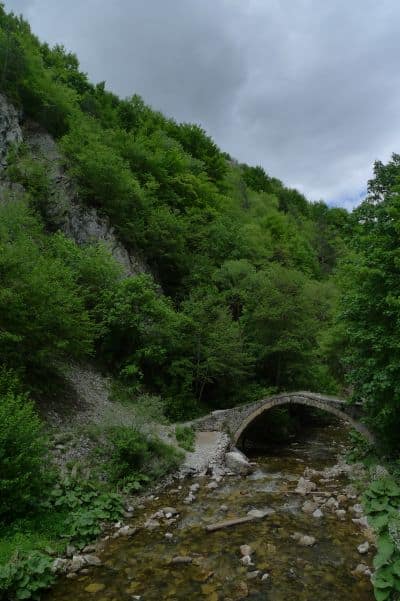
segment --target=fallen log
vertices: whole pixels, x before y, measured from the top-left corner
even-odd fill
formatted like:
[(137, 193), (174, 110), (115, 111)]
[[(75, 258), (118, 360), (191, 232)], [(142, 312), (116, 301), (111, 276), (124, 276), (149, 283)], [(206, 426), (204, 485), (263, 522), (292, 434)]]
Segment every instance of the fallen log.
[(205, 530), (208, 532), (212, 532), (231, 527), (245, 523), (262, 519), (262, 517), (246, 516), (245, 517), (232, 519), (212, 524), (205, 526)]

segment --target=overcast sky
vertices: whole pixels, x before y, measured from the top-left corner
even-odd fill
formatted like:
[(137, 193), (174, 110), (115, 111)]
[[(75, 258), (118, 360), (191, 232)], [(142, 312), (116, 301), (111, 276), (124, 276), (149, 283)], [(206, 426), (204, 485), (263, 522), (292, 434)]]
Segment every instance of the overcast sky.
[(268, 173), (301, 190), (312, 200), (321, 199), (350, 208), (363, 195), (375, 159), (387, 160), (393, 151), (400, 152), (400, 83), (399, 70), (400, 48), (400, 0), (57, 0), (5, 0), (6, 8), (22, 14), (30, 21), (34, 33), (51, 44), (61, 43), (78, 55), (82, 67), (94, 82), (105, 80), (109, 88), (124, 97), (138, 92), (149, 104), (177, 120), (199, 123), (210, 133), (221, 147), (239, 160), (263, 166)]

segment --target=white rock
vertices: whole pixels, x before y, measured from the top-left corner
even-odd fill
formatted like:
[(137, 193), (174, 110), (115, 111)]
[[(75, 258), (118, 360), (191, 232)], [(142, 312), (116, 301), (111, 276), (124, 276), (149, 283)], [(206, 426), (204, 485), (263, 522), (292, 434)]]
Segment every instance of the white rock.
[(350, 508), (353, 513), (360, 514), (360, 515), (363, 514), (363, 508), (361, 504), (355, 504)]
[(344, 521), (346, 516), (346, 511), (342, 509), (337, 509), (335, 512), (335, 513), (339, 520)]
[(269, 573), (264, 573), (262, 577), (261, 576), (261, 581), (263, 582), (269, 579), (270, 577)]
[(172, 559), (172, 563), (175, 564), (188, 564), (192, 563), (192, 557), (188, 556), (176, 556)]
[[(121, 528), (118, 531), (121, 536), (131, 536), (136, 532), (136, 528), (131, 527), (128, 525), (126, 525)], [(156, 522), (156, 520), (151, 520), (154, 522)]]
[(197, 492), (199, 490), (200, 486), (198, 483), (195, 483), (191, 485), (189, 489), (192, 492)]
[(307, 514), (311, 514), (317, 509), (317, 505), (311, 501), (310, 500), (306, 500), (302, 506), (302, 511)]
[(86, 564), (86, 565), (93, 566), (97, 566), (101, 565), (102, 562), (101, 561), (97, 556), (89, 554), (85, 554), (87, 555), (83, 555), (83, 558)]
[(309, 547), (314, 545), (316, 541), (316, 540), (314, 537), (306, 535), (304, 535), (299, 538), (298, 542), (301, 546), (305, 546)]
[(225, 461), (227, 468), (237, 474), (242, 475), (248, 475), (254, 471), (254, 466), (250, 464), (248, 460), (245, 455), (238, 450), (234, 450), (236, 451), (231, 451), (225, 454)]
[(356, 518), (352, 518), (352, 522), (362, 527), (363, 528), (367, 528), (369, 527), (368, 522), (368, 520), (366, 516), (362, 516), (364, 517)]
[(247, 516), (252, 517), (258, 519), (258, 518), (262, 518), (266, 516), (276, 514), (275, 510), (271, 508), (268, 508), (263, 510), (255, 509), (250, 510), (247, 512)]
[(323, 513), (318, 507), (312, 514), (313, 517), (316, 518), (322, 518), (324, 514)]
[(243, 565), (246, 566), (252, 566), (254, 565), (250, 556), (251, 555), (244, 555), (240, 560)]
[(173, 538), (173, 534), (169, 532), (165, 533), (165, 538), (169, 540), (171, 540)]
[(339, 505), (337, 501), (334, 497), (330, 497), (326, 502), (324, 506), (332, 511), (336, 511), (334, 510), (338, 509)]
[(160, 522), (157, 520), (153, 519), (149, 519), (145, 522), (144, 527), (150, 530), (156, 529), (156, 528), (160, 527)]
[(228, 506), (226, 505), (221, 505), (219, 509), (220, 511), (227, 512), (228, 510)]
[(72, 572), (76, 572), (83, 568), (85, 564), (85, 561), (82, 555), (74, 555), (70, 563), (69, 570)]
[(240, 546), (240, 552), (242, 556), (251, 556), (253, 552), (252, 547), (246, 544)]
[(313, 482), (302, 477), (298, 480), (297, 487), (296, 486), (295, 492), (304, 496), (309, 493), (316, 489), (316, 484)]
[(168, 518), (167, 514), (176, 515), (178, 514), (178, 511), (173, 507), (165, 507), (161, 510)]
[(218, 487), (218, 483), (214, 481), (210, 482), (207, 486), (207, 489), (212, 490), (217, 489)]
[(360, 554), (366, 554), (368, 551), (370, 547), (369, 543), (370, 542), (366, 541), (365, 542), (359, 545), (358, 545), (357, 549)]
[(67, 570), (69, 565), (69, 561), (67, 559), (61, 558), (56, 558), (53, 562), (52, 567), (52, 571), (55, 573), (65, 573)]
[(371, 576), (371, 571), (367, 565), (362, 563), (361, 563), (356, 566), (356, 567), (352, 572), (353, 575), (355, 576), (359, 576), (363, 575), (367, 576)]
[(250, 579), (255, 579), (259, 577), (261, 573), (261, 571), (259, 570), (255, 570), (247, 573), (247, 578)]

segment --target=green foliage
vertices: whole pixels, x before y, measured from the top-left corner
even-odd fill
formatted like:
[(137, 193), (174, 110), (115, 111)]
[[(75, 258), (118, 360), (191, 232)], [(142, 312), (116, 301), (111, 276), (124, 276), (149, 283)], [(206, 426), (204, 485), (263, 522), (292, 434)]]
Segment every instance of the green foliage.
[(138, 277), (122, 280), (112, 289), (104, 293), (102, 303), (98, 310), (102, 316), (100, 346), (101, 352), (108, 364), (118, 369), (120, 374), (131, 386), (136, 385), (138, 388), (142, 380), (154, 387), (162, 385), (176, 337), (176, 329), (179, 322), (179, 317), (175, 312), (170, 301), (159, 293), (151, 277), (142, 273)]
[(42, 591), (50, 587), (55, 580), (55, 575), (52, 569), (53, 559), (47, 555), (37, 551), (26, 555), (16, 555), (13, 560), (0, 567), (0, 599), (10, 599), (10, 601), (18, 600), (31, 599), (38, 600)]
[[(186, 419), (209, 407), (218, 407), (246, 401), (259, 389), (308, 387), (331, 393), (344, 373), (338, 368), (341, 347), (328, 340), (335, 301), (334, 283), (328, 281), (345, 245), (348, 223), (347, 212), (308, 202), (302, 194), (265, 173), (264, 169), (236, 163), (196, 124), (180, 124), (151, 109), (137, 94), (123, 101), (106, 89), (103, 81), (93, 86), (80, 70), (77, 58), (59, 45), (51, 48), (33, 36), (26, 21), (0, 9), (0, 70), (3, 90), (16, 105), (58, 137), (68, 175), (79, 185), (79, 199), (108, 218), (126, 248), (150, 267), (152, 274), (123, 280), (106, 250), (99, 245), (81, 249), (60, 234), (46, 235), (33, 215), (18, 218), (18, 233), (5, 241), (0, 227), (1, 271), (7, 273), (0, 310), (5, 310), (5, 324), (0, 323), (0, 361), (25, 372), (29, 381), (43, 382), (46, 368), (61, 360), (87, 358), (91, 354), (137, 395), (147, 391), (165, 399), (166, 413), (172, 419)], [(23, 185), (30, 203), (54, 231), (57, 224), (51, 221), (51, 210), (57, 183), (45, 159), (38, 160), (23, 146), (10, 152), (7, 177)]]
[(363, 503), (368, 516), (368, 521), (378, 533), (377, 552), (373, 562), (375, 570), (373, 577), (374, 590), (377, 601), (396, 600), (400, 592), (400, 521), (399, 517), (400, 497), (400, 488), (392, 478), (383, 478), (372, 482), (364, 495)]
[(175, 429), (175, 433), (176, 439), (180, 447), (187, 451), (193, 452), (195, 447), (195, 432), (193, 427), (187, 426), (177, 425)]
[(341, 282), (344, 291), (338, 318), (344, 325), (345, 355), (349, 380), (354, 390), (354, 400), (363, 402), (371, 428), (375, 430), (381, 446), (390, 453), (398, 453), (400, 446), (399, 430), (400, 426), (400, 357), (399, 332), (400, 306), (398, 300), (400, 293), (398, 237), (400, 220), (400, 196), (399, 191), (400, 157), (395, 154), (387, 166), (376, 162), (374, 179), (369, 183), (369, 196), (353, 214), (352, 253), (342, 267)]
[(24, 512), (29, 511), (42, 494), (45, 483), (44, 464), (47, 448), (40, 421), (34, 409), (32, 402), (19, 389), (18, 381), (12, 373), (4, 370), (0, 372), (0, 520), (9, 520)]
[(14, 368), (28, 372), (30, 379), (37, 378), (59, 359), (69, 355), (77, 358), (87, 356), (91, 351), (93, 335), (93, 328), (73, 272), (60, 260), (54, 255), (39, 223), (23, 202), (15, 202), (2, 203), (0, 207), (0, 271), (2, 278), (2, 287), (0, 293), (0, 362)]
[(109, 435), (109, 439), (111, 446), (111, 459), (108, 466), (109, 475), (112, 481), (119, 484), (125, 490), (130, 492), (139, 490), (150, 481), (157, 480), (172, 470), (177, 468), (182, 459), (182, 454), (173, 447), (163, 442), (156, 437), (149, 437), (131, 427), (119, 427), (112, 429)]

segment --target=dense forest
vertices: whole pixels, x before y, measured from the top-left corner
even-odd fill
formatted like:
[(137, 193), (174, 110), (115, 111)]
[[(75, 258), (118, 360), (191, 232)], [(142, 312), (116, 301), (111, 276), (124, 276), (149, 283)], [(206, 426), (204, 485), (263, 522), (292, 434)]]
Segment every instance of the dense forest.
[[(1, 176), (0, 221), (0, 518), (9, 523), (36, 508), (47, 476), (43, 474), (46, 449), (35, 407), (62, 389), (62, 364), (72, 361), (89, 362), (111, 377), (126, 396), (158, 394), (169, 421), (187, 420), (213, 409), (248, 402), (279, 391), (303, 389), (341, 395), (364, 404), (366, 418), (383, 451), (395, 458), (400, 448), (400, 380), (399, 293), (400, 156), (395, 155), (387, 165), (378, 162), (364, 202), (353, 212), (309, 200), (259, 167), (240, 163), (219, 148), (199, 125), (177, 122), (150, 108), (138, 95), (121, 100), (102, 83), (92, 84), (80, 70), (77, 58), (60, 46), (50, 47), (33, 36), (26, 21), (0, 8), (0, 90), (19, 112), (23, 123), (35, 123), (56, 139), (67, 177), (76, 183), (80, 202), (108, 218), (122, 244), (146, 266), (142, 273), (127, 278), (104, 244), (79, 245), (62, 232), (53, 217), (54, 190), (46, 161), (34, 155), (25, 143), (11, 145)], [(161, 450), (136, 439), (143, 457)], [(122, 434), (114, 433), (116, 451), (127, 450)], [(112, 515), (115, 508), (107, 496)]]

